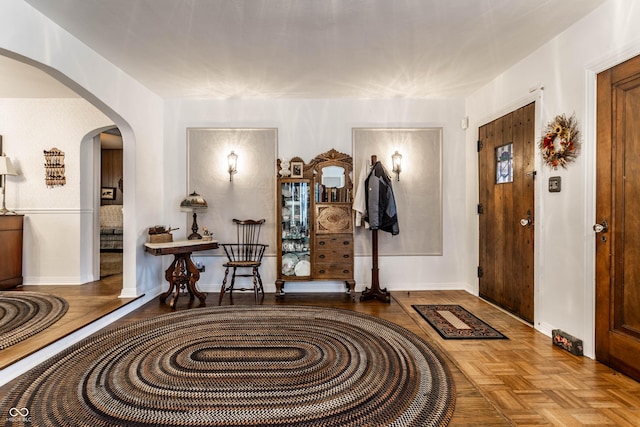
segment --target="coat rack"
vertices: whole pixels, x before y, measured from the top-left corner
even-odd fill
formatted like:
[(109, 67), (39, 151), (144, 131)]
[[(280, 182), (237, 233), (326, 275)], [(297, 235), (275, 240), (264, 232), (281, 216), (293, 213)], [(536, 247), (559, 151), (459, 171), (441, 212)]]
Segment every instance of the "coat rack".
[[(385, 287), (385, 289), (380, 289), (379, 279), (378, 256), (378, 229), (371, 229), (372, 237), (372, 276), (371, 289), (365, 288), (360, 298), (360, 301), (375, 299), (383, 302), (390, 303), (390, 294)], [(377, 155), (371, 155), (371, 165), (373, 166), (377, 161)]]

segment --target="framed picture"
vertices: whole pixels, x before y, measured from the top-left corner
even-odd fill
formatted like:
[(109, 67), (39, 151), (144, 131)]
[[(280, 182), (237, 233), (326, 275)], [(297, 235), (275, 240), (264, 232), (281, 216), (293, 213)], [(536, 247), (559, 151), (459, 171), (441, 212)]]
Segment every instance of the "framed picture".
[(291, 178), (303, 178), (303, 171), (304, 163), (302, 162), (291, 162)]
[(114, 187), (102, 187), (101, 190), (101, 199), (104, 200), (115, 200), (116, 196), (116, 188)]

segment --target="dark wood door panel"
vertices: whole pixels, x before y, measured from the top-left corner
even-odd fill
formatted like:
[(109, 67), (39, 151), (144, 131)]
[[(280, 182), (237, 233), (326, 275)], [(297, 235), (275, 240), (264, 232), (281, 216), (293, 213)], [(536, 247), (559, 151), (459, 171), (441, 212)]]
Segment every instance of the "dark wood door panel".
[(609, 229), (596, 234), (596, 359), (611, 366), (640, 381), (640, 285), (640, 265), (637, 261), (640, 256), (640, 56), (599, 74), (597, 78), (597, 109), (596, 222), (607, 221)]
[[(480, 267), (483, 273), (479, 279), (479, 295), (493, 302), (524, 319), (533, 323), (533, 256), (534, 180), (535, 174), (533, 170), (535, 150), (534, 132), (535, 112), (535, 104), (530, 104), (481, 127), (479, 131), (479, 140), (482, 148), (479, 152), (479, 202), (482, 208), (479, 221), (480, 247)], [(512, 182), (497, 183), (498, 171), (498, 149), (511, 144), (512, 162)], [(522, 225), (520, 220), (530, 220), (530, 224)]]

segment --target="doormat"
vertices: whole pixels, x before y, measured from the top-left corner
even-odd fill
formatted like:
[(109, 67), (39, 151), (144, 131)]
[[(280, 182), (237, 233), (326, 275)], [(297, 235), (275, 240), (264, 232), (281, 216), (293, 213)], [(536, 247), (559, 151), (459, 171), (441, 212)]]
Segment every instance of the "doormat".
[(507, 337), (492, 327), (475, 316), (459, 305), (411, 305), (444, 339), (508, 339)]

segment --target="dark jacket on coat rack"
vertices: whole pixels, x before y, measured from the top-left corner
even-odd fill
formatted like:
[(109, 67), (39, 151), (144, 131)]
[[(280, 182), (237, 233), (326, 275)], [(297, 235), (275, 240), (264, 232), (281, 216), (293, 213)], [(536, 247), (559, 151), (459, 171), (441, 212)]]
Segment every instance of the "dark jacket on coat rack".
[(395, 200), (392, 187), (392, 182), (381, 162), (377, 161), (373, 166), (368, 176), (365, 181), (367, 210), (365, 220), (369, 223), (370, 229), (374, 230), (378, 229), (395, 235), (399, 234), (399, 228)]

